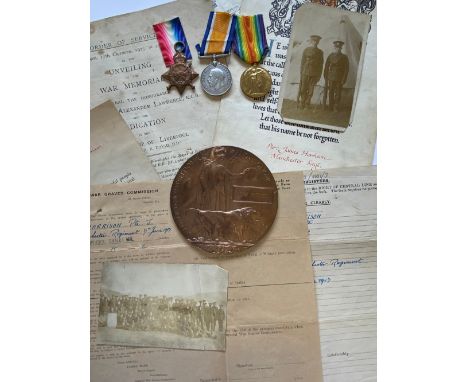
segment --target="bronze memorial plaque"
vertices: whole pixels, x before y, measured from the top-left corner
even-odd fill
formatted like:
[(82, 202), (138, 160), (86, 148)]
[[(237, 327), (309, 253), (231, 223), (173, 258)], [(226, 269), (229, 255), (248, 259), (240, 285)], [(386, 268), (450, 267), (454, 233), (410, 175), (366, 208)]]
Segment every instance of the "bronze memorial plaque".
[(187, 240), (192, 244), (210, 253), (217, 255), (224, 255), (242, 251), (255, 245), (267, 232), (274, 222), (278, 205), (278, 194), (275, 180), (268, 168), (261, 160), (248, 151), (233, 146), (220, 146), (206, 149), (194, 155), (184, 163), (176, 175), (171, 189), (170, 200), (172, 215), (176, 225)]

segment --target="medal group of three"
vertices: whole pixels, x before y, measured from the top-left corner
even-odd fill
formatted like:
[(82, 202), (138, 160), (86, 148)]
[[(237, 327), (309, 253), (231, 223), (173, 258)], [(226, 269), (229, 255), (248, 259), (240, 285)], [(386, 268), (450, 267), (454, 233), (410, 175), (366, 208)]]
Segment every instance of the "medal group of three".
[[(259, 65), (269, 50), (266, 39), (265, 29), (262, 15), (244, 16), (232, 15), (226, 12), (210, 12), (202, 43), (195, 45), (200, 59), (210, 58), (212, 62), (201, 72), (201, 85), (203, 90), (211, 96), (221, 96), (227, 93), (232, 85), (232, 76), (227, 66), (217, 60), (220, 58), (229, 56), (232, 49), (242, 61), (252, 65), (242, 73), (240, 80), (241, 89), (245, 95), (251, 98), (258, 98), (267, 95), (271, 88), (272, 80), (268, 71)], [(192, 56), (179, 17), (153, 26), (168, 71), (161, 78), (169, 82), (168, 91), (174, 85), (181, 95), (187, 86), (194, 88), (192, 83), (198, 76), (191, 65)]]

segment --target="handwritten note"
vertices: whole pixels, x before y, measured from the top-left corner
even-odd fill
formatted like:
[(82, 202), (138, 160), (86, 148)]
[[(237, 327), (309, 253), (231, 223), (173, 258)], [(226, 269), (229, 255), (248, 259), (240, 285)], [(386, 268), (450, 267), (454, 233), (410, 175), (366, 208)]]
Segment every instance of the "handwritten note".
[(127, 183), (158, 180), (160, 179), (157, 173), (137, 142), (111, 101), (108, 101), (91, 110), (90, 115), (90, 130), (91, 156), (90, 160), (91, 180), (91, 184), (106, 184)]
[(324, 382), (347, 381), (376, 381), (376, 375), (376, 194), (377, 184), (375, 167), (361, 167), (340, 169), (325, 171), (314, 171), (305, 174), (305, 185), (309, 239), (312, 251), (312, 262), (318, 307)]

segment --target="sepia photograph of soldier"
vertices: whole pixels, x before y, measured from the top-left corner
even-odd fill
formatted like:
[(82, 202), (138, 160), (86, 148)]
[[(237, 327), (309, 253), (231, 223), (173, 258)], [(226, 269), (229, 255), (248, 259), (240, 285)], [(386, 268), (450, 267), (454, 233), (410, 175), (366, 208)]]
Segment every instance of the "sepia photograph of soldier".
[(368, 15), (305, 2), (295, 13), (279, 97), (278, 109), (284, 121), (314, 127), (344, 132), (351, 124), (358, 93), (370, 23), (370, 19)]
[(346, 82), (349, 70), (349, 61), (347, 56), (341, 52), (344, 42), (340, 41), (333, 41), (335, 51), (328, 56), (325, 66), (324, 71), (325, 86), (323, 100), (324, 109), (329, 110), (338, 111), (338, 105), (340, 105), (342, 88), (345, 83)]
[(303, 110), (306, 106), (310, 108), (310, 102), (314, 92), (315, 87), (322, 75), (324, 59), (322, 50), (317, 47), (322, 37), (315, 35), (311, 35), (309, 40), (310, 46), (305, 48), (302, 54), (300, 73), (300, 80), (297, 100), (298, 106)]
[(106, 263), (103, 268), (98, 319), (97, 344), (106, 344), (189, 349), (216, 350), (225, 350), (225, 344), (227, 289), (227, 272), (215, 265), (169, 264)]

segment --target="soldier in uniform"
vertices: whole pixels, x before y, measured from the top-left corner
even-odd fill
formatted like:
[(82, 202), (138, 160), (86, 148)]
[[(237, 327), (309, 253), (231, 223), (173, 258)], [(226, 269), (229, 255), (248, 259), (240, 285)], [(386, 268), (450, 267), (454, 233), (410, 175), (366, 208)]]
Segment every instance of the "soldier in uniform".
[(116, 313), (116, 297), (113, 295), (112, 295), (109, 302), (109, 309), (108, 313)]
[(322, 75), (324, 59), (322, 50), (318, 48), (321, 37), (317, 35), (312, 35), (309, 40), (311, 45), (304, 49), (302, 56), (300, 74), (300, 81), (297, 99), (298, 108), (304, 109), (306, 107), (310, 107), (310, 103), (313, 95), (315, 86), (318, 82)]
[(216, 303), (210, 303), (210, 308), (211, 322), (210, 333), (212, 336), (215, 331), (217, 319), (217, 310)]
[(191, 313), (191, 308), (189, 300), (185, 299), (186, 300), (182, 300), (182, 305), (181, 310), (182, 316), (181, 320), (182, 326), (182, 333), (183, 335), (191, 337), (192, 336), (192, 332), (190, 323)]
[(203, 336), (204, 332), (204, 323), (203, 318), (202, 301), (199, 301), (199, 302), (196, 308), (196, 314), (197, 324), (199, 335), (199, 336)]
[(324, 72), (325, 82), (325, 88), (323, 98), (323, 104), (325, 109), (327, 109), (327, 97), (328, 99), (328, 108), (334, 111), (338, 111), (338, 106), (340, 102), (342, 88), (347, 79), (349, 68), (349, 61), (347, 56), (341, 52), (344, 42), (340, 41), (333, 41), (335, 51), (329, 55), (326, 61)]
[(159, 299), (158, 304), (158, 313), (161, 325), (160, 326), (161, 330), (166, 331), (167, 331), (169, 327), (169, 323), (170, 313), (169, 314), (170, 307), (167, 299), (166, 296), (161, 296), (163, 297)]
[(108, 298), (101, 294), (100, 299), (99, 311), (98, 324), (101, 327), (106, 326), (106, 322), (108, 310)]
[(199, 333), (197, 322), (197, 311), (196, 302), (193, 300), (189, 300), (188, 307), (189, 305), (189, 321), (190, 329), (192, 333), (191, 336), (193, 337), (198, 336), (198, 331)]
[(173, 329), (177, 332), (181, 330), (181, 322), (180, 324), (181, 318), (181, 311), (182, 305), (181, 307), (180, 299), (176, 298), (173, 304), (171, 309), (173, 313), (173, 319), (175, 323), (175, 327)]
[(205, 327), (205, 332), (208, 333), (210, 332), (211, 322), (211, 316), (209, 307), (207, 304), (206, 300), (203, 300), (202, 313), (203, 311), (203, 319)]
[(225, 312), (224, 311), (223, 305), (221, 305), (217, 308), (217, 312), (216, 316), (218, 323), (218, 331), (222, 332), (224, 329)]
[(176, 301), (173, 297), (170, 297), (166, 298), (168, 308), (167, 321), (167, 329), (166, 331), (172, 332), (176, 331), (177, 327), (177, 312), (173, 310), (174, 305), (175, 306), (177, 307)]

